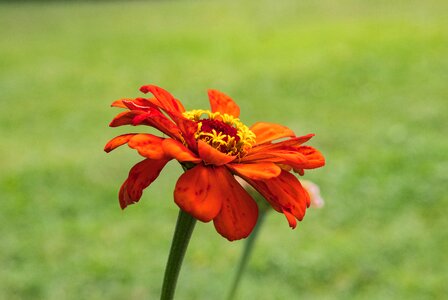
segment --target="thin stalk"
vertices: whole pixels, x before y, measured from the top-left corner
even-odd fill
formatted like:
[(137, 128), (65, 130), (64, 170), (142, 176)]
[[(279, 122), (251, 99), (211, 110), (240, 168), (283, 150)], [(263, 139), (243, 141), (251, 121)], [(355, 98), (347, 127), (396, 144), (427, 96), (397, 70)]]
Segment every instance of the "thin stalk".
[(245, 243), (242, 255), (238, 265), (237, 269), (231, 289), (227, 299), (230, 300), (234, 299), (240, 282), (243, 274), (250, 258), (253, 248), (254, 244), (264, 220), (268, 210), (262, 210), (259, 214), (256, 226), (245, 242)]
[(180, 209), (179, 212), (175, 230), (167, 263), (163, 283), (160, 300), (169, 300), (173, 299), (179, 274), (186, 251), (197, 220), (187, 213)]

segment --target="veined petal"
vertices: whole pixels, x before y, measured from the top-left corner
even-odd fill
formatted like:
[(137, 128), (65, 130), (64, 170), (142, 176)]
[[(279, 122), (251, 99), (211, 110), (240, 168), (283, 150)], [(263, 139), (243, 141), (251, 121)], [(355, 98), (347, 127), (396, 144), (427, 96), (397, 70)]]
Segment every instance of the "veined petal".
[(176, 184), (174, 195), (174, 199), (177, 205), (183, 210), (190, 214), (197, 219), (204, 222), (208, 222), (216, 217), (221, 209), (223, 196), (226, 192), (223, 188), (220, 175), (223, 171), (228, 172), (224, 167), (213, 168), (215, 167), (206, 167), (201, 164), (199, 164), (181, 175)]
[[(309, 195), (295, 176), (288, 172), (282, 171), (280, 176), (265, 180), (252, 180), (247, 178), (243, 178), (264, 196), (263, 197), (272, 205), (272, 207), (276, 210), (283, 213), (288, 213), (292, 215), (300, 221), (303, 219), (306, 209), (310, 204), (310, 200)], [(289, 215), (285, 214), (291, 227), (295, 228), (296, 224), (291, 219)]]
[(225, 154), (214, 148), (205, 142), (199, 139), (198, 144), (198, 148), (199, 156), (203, 159), (206, 164), (209, 164), (219, 166), (229, 163), (234, 160), (235, 160), (236, 156), (230, 156)]
[(152, 93), (157, 100), (157, 105), (169, 114), (176, 114), (178, 115), (184, 113), (185, 109), (180, 101), (176, 99), (167, 91), (157, 86), (151, 85), (145, 85), (140, 88), (140, 91), (146, 94), (148, 92)]
[(268, 179), (279, 176), (281, 172), (281, 168), (273, 163), (266, 162), (264, 163), (236, 164), (237, 163), (228, 164), (227, 167), (236, 173), (244, 177), (247, 177), (256, 180)]
[(171, 157), (181, 162), (189, 162), (198, 163), (202, 160), (198, 157), (191, 151), (181, 143), (175, 140), (171, 139), (165, 139), (162, 144), (163, 150), (164, 151), (166, 156)]
[(162, 147), (162, 143), (164, 139), (151, 134), (137, 134), (128, 140), (128, 147), (138, 150), (139, 154), (150, 159), (157, 160), (161, 159), (165, 157), (164, 152)]
[(224, 169), (224, 171), (220, 171), (219, 177), (221, 178), (220, 182), (221, 188), (224, 194), (220, 195), (223, 197), (222, 208), (218, 215), (213, 219), (216, 230), (224, 237), (231, 241), (246, 238), (252, 231), (257, 222), (258, 214), (258, 207), (256, 203), (246, 191), (227, 170)]
[(134, 166), (130, 171), (128, 177), (121, 187), (119, 194), (119, 200), (121, 208), (123, 209), (129, 205), (139, 201), (142, 195), (142, 191), (152, 183), (159, 175), (161, 171), (169, 160), (167, 159), (154, 160), (150, 159), (145, 159)]
[(132, 134), (124, 134), (116, 137), (109, 141), (106, 145), (104, 149), (104, 151), (108, 153), (120, 146), (127, 143), (134, 135), (137, 135), (134, 133), (130, 133)]
[(211, 107), (212, 112), (218, 112), (223, 113), (234, 116), (234, 117), (238, 118), (240, 114), (240, 109), (239, 107), (230, 97), (223, 93), (217, 90), (212, 90), (212, 89), (208, 91), (208, 94)]
[(282, 138), (287, 137), (294, 137), (295, 133), (292, 130), (285, 126), (273, 123), (261, 122), (257, 122), (249, 128), (256, 136), (256, 144), (260, 144)]

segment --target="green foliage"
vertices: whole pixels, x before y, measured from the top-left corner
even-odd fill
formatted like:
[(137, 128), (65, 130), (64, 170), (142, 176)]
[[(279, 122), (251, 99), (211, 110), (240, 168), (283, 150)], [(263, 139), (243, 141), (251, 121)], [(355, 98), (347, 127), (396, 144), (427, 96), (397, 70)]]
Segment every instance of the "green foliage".
[[(145, 193), (140, 203), (120, 212), (116, 194), (130, 167), (140, 159), (135, 152), (124, 148), (107, 155), (101, 149), (112, 136), (147, 128), (107, 128), (108, 121), (119, 111), (108, 106), (116, 98), (138, 96), (138, 86), (151, 82), (165, 88), (182, 100), (187, 108), (207, 108), (206, 88), (217, 88), (232, 96), (241, 105), (242, 119), (247, 125), (259, 120), (285, 124), (300, 134), (317, 133), (310, 144), (322, 150), (328, 161), (326, 168), (308, 172), (305, 177), (319, 183), (327, 205), (321, 210), (310, 209), (296, 230), (290, 231), (284, 216), (272, 212), (265, 222), (239, 293), (241, 299), (366, 299), (439, 299), (447, 295), (448, 231), (446, 184), (448, 180), (448, 102), (448, 26), (445, 1), (362, 1), (287, 1), (181, 2), (142, 2), (15, 4), (0, 4), (0, 130), (2, 142), (0, 149), (0, 299), (156, 299), (160, 293), (162, 278), (177, 214), (172, 198), (173, 185), (182, 171), (178, 164), (171, 162), (158, 179)], [(178, 299), (220, 299), (226, 295), (243, 243), (230, 243), (216, 234), (212, 224), (197, 223), (179, 280)]]

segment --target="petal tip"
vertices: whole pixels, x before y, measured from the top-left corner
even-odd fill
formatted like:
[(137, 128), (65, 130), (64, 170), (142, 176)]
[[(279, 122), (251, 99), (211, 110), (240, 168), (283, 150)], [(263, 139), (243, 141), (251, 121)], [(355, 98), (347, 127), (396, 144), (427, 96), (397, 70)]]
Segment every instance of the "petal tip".
[(153, 86), (151, 85), (144, 85), (142, 86), (141, 86), (139, 90), (143, 93), (145, 94), (149, 92), (151, 91), (149, 90), (151, 90)]

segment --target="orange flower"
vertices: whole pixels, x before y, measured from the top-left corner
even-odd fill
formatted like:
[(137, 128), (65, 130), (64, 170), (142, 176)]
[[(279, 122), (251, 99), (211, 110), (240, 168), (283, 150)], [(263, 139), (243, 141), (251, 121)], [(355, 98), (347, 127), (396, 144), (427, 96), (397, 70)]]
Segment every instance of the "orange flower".
[(126, 125), (146, 125), (156, 128), (168, 137), (160, 137), (146, 133), (123, 134), (111, 140), (104, 148), (107, 153), (126, 143), (145, 158), (131, 169), (119, 192), (119, 200), (121, 209), (140, 200), (142, 191), (156, 179), (168, 161), (175, 159), (181, 163), (186, 170), (177, 181), (174, 193), (174, 200), (179, 207), (200, 221), (207, 222), (213, 220), (216, 230), (230, 241), (247, 237), (255, 226), (258, 214), (258, 208), (254, 200), (237, 181), (234, 176), (240, 177), (254, 187), (270, 204), (276, 210), (284, 214), (292, 228), (296, 228), (297, 220), (301, 221), (310, 202), (309, 196), (299, 181), (290, 171), (293, 170), (302, 175), (305, 169), (311, 169), (323, 166), (325, 161), (321, 153), (312, 147), (301, 145), (312, 138), (313, 134), (297, 137), (292, 130), (284, 126), (271, 123), (259, 122), (248, 128), (238, 119), (240, 112), (238, 105), (226, 95), (216, 90), (209, 90), (208, 95), (212, 110), (196, 110), (186, 111), (180, 101), (176, 99), (167, 91), (157, 86), (145, 85), (139, 91), (153, 94), (154, 98), (121, 99), (113, 102), (112, 106), (129, 109), (117, 115), (110, 124), (111, 127)]

